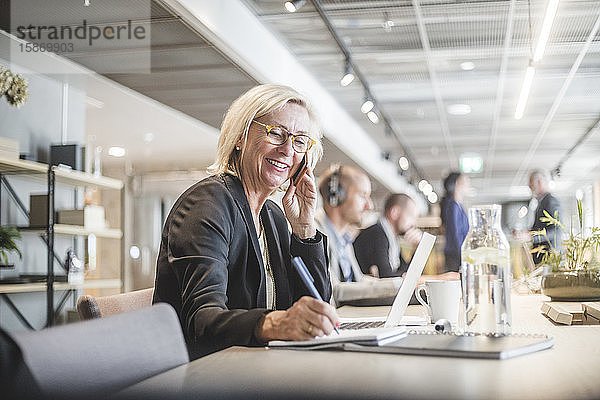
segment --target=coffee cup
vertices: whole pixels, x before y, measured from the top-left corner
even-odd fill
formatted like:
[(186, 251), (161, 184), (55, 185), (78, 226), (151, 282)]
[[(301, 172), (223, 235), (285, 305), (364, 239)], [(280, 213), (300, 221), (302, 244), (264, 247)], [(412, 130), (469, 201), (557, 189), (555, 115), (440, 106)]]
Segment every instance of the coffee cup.
[[(461, 282), (458, 280), (430, 280), (417, 287), (415, 294), (417, 299), (427, 310), (432, 323), (441, 319), (447, 319), (454, 325), (458, 325), (461, 294)], [(420, 295), (423, 291), (426, 295), (427, 301)]]

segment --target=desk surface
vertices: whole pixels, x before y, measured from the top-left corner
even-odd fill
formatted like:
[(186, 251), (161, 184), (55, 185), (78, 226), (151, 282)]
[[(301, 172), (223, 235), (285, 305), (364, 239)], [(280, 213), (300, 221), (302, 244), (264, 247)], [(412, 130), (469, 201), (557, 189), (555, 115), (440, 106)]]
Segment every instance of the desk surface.
[[(506, 360), (493, 360), (328, 351), (301, 351), (235, 347), (207, 356), (144, 381), (128, 389), (124, 394), (135, 397), (149, 396), (154, 398), (199, 396), (226, 398), (331, 398), (484, 399), (488, 398), (511, 399), (600, 398), (600, 326), (556, 326), (539, 313), (539, 308), (545, 296), (513, 296), (513, 332), (544, 333), (555, 337), (555, 345), (551, 349)], [(342, 316), (385, 314), (386, 308), (363, 308), (359, 310), (347, 307), (339, 310)], [(419, 306), (410, 306), (411, 315), (420, 312)]]

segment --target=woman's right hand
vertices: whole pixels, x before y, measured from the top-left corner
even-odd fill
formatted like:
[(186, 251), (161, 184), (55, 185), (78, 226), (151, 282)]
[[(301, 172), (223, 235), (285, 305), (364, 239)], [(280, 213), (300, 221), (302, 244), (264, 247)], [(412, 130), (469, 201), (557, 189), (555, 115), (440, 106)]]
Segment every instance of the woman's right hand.
[(339, 318), (334, 307), (329, 304), (311, 297), (303, 296), (288, 309), (284, 311), (274, 311), (265, 315), (258, 324), (255, 330), (255, 336), (261, 342), (265, 343), (271, 340), (308, 340), (318, 336), (329, 335), (339, 323)]

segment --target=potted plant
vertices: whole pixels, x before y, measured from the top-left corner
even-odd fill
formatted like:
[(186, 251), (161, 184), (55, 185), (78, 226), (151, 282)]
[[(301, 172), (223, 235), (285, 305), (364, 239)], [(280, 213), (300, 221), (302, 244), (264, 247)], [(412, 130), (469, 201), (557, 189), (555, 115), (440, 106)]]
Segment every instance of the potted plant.
[(15, 265), (8, 264), (8, 253), (14, 252), (18, 254), (20, 258), (22, 258), (22, 254), (16, 244), (15, 240), (22, 238), (19, 232), (16, 228), (9, 226), (0, 226), (0, 265), (5, 268), (11, 268)]
[[(600, 227), (593, 227), (590, 233), (585, 236), (583, 226), (583, 211), (582, 204), (579, 199), (577, 203), (579, 226), (579, 232), (575, 233), (571, 232), (567, 239), (562, 242), (562, 248), (555, 248), (551, 245), (549, 249), (540, 248), (532, 250), (542, 253), (542, 264), (548, 267), (542, 278), (541, 286), (543, 294), (549, 296), (554, 301), (595, 301), (600, 300), (600, 264), (598, 258), (598, 253), (600, 249)], [(554, 216), (544, 211), (545, 216), (540, 219), (548, 225), (554, 225), (564, 230), (564, 226), (558, 218), (557, 212)], [(546, 235), (545, 229), (532, 234)]]

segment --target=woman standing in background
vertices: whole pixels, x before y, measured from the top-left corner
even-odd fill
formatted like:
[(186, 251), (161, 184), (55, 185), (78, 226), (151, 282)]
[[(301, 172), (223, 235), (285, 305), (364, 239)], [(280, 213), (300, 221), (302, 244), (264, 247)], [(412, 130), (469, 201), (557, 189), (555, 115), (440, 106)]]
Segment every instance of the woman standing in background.
[(450, 271), (459, 271), (461, 260), (461, 246), (469, 230), (468, 219), (465, 211), (461, 203), (469, 187), (469, 179), (466, 175), (456, 172), (451, 172), (444, 180), (445, 194), (441, 202), (441, 213), (442, 223), (445, 228), (445, 236), (446, 240), (444, 249), (445, 261), (445, 272)]

